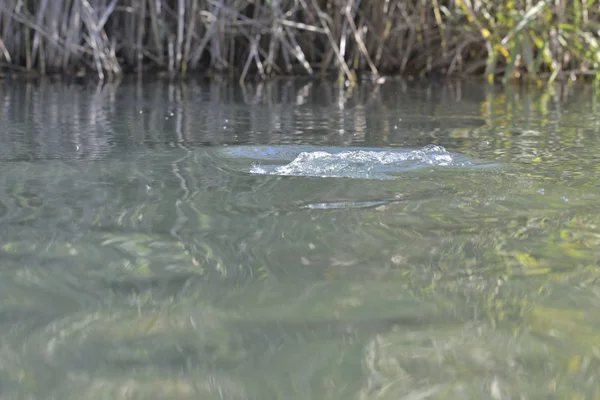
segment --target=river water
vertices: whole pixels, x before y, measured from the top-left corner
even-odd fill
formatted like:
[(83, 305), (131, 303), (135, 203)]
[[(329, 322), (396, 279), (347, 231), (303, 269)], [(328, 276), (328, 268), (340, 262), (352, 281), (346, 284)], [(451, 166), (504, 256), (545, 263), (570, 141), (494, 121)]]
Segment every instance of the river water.
[(378, 87), (366, 82), (353, 91), (340, 91), (334, 84), (296, 80), (241, 86), (216, 82), (177, 83), (128, 81), (107, 86), (46, 81), (0, 83), (0, 399), (485, 399), (598, 398), (600, 391), (600, 100), (591, 86), (556, 87), (552, 90), (490, 87), (474, 83), (426, 84), (391, 82)]

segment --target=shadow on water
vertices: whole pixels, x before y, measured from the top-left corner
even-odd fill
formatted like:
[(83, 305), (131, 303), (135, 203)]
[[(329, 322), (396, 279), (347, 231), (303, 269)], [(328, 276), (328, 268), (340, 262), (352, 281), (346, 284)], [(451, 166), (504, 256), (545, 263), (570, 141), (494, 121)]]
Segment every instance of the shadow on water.
[(598, 163), (600, 151), (598, 105), (591, 87), (559, 87), (553, 92), (496, 89), (461, 82), (443, 86), (393, 82), (379, 87), (365, 84), (351, 92), (341, 92), (332, 84), (297, 80), (241, 87), (219, 83), (128, 82), (97, 87), (46, 82), (4, 85), (0, 89), (0, 395), (8, 398), (301, 399), (592, 397), (600, 393), (597, 372), (600, 241)]

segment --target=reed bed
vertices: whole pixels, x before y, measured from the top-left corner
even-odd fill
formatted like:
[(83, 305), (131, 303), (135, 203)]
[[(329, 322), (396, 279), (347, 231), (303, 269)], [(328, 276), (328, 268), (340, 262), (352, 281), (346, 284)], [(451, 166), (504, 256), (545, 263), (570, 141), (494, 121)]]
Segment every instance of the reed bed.
[(528, 78), (541, 82), (583, 76), (600, 79), (600, 5), (597, 0), (515, 0), (504, 2), (488, 0), (139, 0), (2, 0), (0, 4), (0, 58), (4, 71), (20, 71), (39, 74), (60, 73), (88, 75), (92, 72), (99, 80), (111, 79), (126, 73), (165, 72), (172, 76), (185, 76), (190, 72), (229, 74), (243, 80), (251, 76), (262, 78), (283, 75), (332, 75), (351, 85), (364, 72), (378, 80), (382, 75), (429, 76), (478, 75), (506, 81)]

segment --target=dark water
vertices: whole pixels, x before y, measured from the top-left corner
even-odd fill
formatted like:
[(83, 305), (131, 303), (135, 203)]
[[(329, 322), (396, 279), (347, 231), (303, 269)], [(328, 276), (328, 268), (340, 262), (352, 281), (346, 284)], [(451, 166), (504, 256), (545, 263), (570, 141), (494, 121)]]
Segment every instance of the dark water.
[(223, 84), (126, 83), (102, 87), (43, 82), (29, 84), (1, 83), (0, 92), (0, 399), (486, 399), (597, 398), (600, 394), (600, 105), (592, 87), (575, 86), (545, 91), (491, 88), (474, 84), (430, 85), (390, 83), (377, 87), (366, 84), (351, 92), (339, 92), (334, 85), (293, 81), (243, 87)]

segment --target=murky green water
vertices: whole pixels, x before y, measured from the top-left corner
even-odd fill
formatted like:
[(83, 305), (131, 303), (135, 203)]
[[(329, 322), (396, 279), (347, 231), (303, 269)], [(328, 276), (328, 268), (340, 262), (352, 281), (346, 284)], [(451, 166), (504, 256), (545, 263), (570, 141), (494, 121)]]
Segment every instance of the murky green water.
[(600, 392), (600, 104), (591, 87), (558, 88), (555, 93), (493, 90), (476, 84), (363, 86), (351, 93), (340, 93), (334, 86), (300, 81), (243, 87), (221, 84), (124, 83), (118, 86), (2, 83), (0, 98), (0, 398), (13, 399), (488, 399), (599, 398)]

